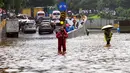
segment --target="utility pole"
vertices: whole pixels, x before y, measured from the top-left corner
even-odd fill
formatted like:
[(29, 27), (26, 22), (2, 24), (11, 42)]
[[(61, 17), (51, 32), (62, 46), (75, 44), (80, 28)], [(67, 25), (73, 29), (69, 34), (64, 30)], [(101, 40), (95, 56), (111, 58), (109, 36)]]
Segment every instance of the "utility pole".
[(14, 8), (14, 0), (13, 1), (13, 10)]

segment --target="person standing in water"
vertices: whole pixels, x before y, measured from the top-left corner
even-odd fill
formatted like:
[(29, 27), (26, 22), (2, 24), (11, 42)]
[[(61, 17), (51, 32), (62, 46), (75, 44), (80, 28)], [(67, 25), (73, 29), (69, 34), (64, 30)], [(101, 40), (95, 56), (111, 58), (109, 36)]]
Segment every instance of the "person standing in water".
[[(68, 37), (68, 35), (66, 31), (63, 26), (61, 27), (59, 32), (57, 32), (56, 36), (58, 39), (58, 55), (62, 54), (62, 55), (66, 54), (66, 40)], [(64, 50), (61, 49), (62, 47), (63, 49)]]
[(106, 47), (110, 47), (111, 46), (110, 42), (113, 34), (111, 30), (112, 29), (105, 29), (104, 32), (104, 36), (107, 43), (105, 46)]

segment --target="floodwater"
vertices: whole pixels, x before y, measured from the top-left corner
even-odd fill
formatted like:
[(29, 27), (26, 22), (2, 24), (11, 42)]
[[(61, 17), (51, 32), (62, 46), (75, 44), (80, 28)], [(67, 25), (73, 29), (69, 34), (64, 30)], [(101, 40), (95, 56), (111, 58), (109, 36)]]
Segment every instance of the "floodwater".
[(59, 55), (57, 55), (57, 39), (56, 39), (54, 34), (48, 35), (43, 35), (39, 36), (38, 34), (21, 34), (19, 39), (9, 39), (7, 40), (12, 42), (7, 46), (1, 46), (0, 49), (0, 68), (19, 69), (21, 73), (22, 72), (27, 72), (46, 73), (130, 73), (130, 38), (130, 34), (124, 34), (114, 33), (113, 36), (111, 43), (112, 46), (108, 48), (104, 47), (105, 43), (106, 44), (104, 40), (103, 33), (91, 34), (91, 32), (89, 36), (84, 36), (71, 39), (67, 39), (67, 53), (65, 56)]

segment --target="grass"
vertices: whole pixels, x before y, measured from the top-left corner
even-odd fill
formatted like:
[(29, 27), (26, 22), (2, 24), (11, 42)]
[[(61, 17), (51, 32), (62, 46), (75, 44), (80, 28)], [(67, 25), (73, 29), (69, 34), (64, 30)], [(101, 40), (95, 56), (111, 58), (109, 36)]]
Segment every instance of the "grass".
[(96, 19), (100, 19), (101, 17), (98, 15), (92, 14), (88, 16), (88, 19), (92, 20)]
[(97, 15), (95, 15), (87, 18), (91, 19), (100, 19), (101, 17)]

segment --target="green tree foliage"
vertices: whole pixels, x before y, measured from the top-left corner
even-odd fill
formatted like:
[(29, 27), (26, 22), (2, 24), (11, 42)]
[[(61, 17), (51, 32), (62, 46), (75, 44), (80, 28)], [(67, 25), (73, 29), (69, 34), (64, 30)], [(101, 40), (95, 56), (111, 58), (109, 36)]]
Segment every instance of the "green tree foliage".
[[(116, 10), (118, 16), (122, 17), (123, 16), (130, 16), (129, 13), (130, 15), (130, 0), (66, 0), (67, 4), (69, 9), (74, 10), (79, 10), (80, 8), (85, 9), (97, 9), (102, 11), (104, 8), (109, 8), (111, 10)], [(15, 9), (17, 13), (20, 8), (31, 7), (36, 7), (51, 6), (57, 4), (62, 0), (0, 0), (0, 7), (2, 7), (6, 9)]]
[(121, 0), (121, 6), (124, 8), (130, 8), (130, 3), (129, 5), (130, 1), (130, 0)]
[(0, 8), (4, 6), (3, 0), (0, 0)]
[(96, 9), (96, 8), (100, 10), (105, 8), (114, 9), (119, 8), (117, 7), (130, 8), (130, 3), (129, 5), (130, 1), (130, 0), (68, 0), (68, 2), (67, 2), (69, 6), (69, 8), (74, 9), (80, 8), (85, 9)]
[(102, 10), (104, 8), (105, 4), (104, 4), (103, 0), (99, 0), (97, 3), (97, 8), (98, 10)]
[[(130, 0), (68, 0), (67, 3), (69, 7), (69, 9), (74, 10), (78, 10), (80, 8), (85, 10), (86, 9), (99, 9), (97, 10), (102, 11), (101, 15), (100, 13), (98, 14), (102, 16), (100, 17), (104, 17), (109, 19), (113, 17), (116, 17), (114, 16), (113, 16), (111, 12), (108, 11), (113, 10), (115, 10), (117, 14), (116, 15), (116, 16), (121, 17), (126, 17), (126, 18), (130, 17), (130, 3), (129, 5), (130, 1)], [(107, 8), (108, 10), (107, 9), (108, 13), (103, 10)]]
[(93, 9), (91, 8), (96, 9), (97, 5), (97, 1), (99, 0), (68, 0), (67, 3), (67, 4), (69, 7), (69, 9), (74, 10), (76, 10), (80, 8), (85, 9)]
[(125, 9), (122, 7), (118, 7), (117, 9), (116, 7), (117, 16), (122, 17), (126, 17), (126, 19), (130, 17), (130, 9)]
[(18, 14), (20, 7), (21, 9), (22, 0), (14, 0), (14, 6), (16, 14)]
[[(96, 8), (100, 10), (104, 8), (105, 8), (115, 9), (119, 7), (128, 8), (126, 9), (130, 8), (130, 3), (129, 5), (130, 1), (130, 0), (66, 0), (68, 5), (70, 9), (80, 9), (78, 8), (87, 9), (96, 9)], [(47, 6), (54, 5), (56, 2), (59, 3), (57, 2), (62, 0), (0, 0), (0, 7), (4, 7), (3, 6), (7, 8), (20, 7), (34, 7)]]
[(29, 5), (27, 6), (36, 7), (47, 6), (54, 5), (54, 0), (29, 0)]
[(54, 5), (54, 0), (0, 0), (0, 7), (1, 7), (7, 10), (10, 9), (15, 9), (16, 13), (18, 13), (18, 12), (21, 8), (30, 7), (36, 7), (43, 6)]

